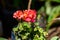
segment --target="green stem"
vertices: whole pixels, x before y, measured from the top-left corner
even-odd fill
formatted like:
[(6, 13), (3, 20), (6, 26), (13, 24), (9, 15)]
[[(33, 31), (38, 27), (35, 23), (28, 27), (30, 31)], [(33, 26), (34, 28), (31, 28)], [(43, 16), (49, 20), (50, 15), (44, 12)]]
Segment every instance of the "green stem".
[(49, 22), (51, 23), (47, 24), (46, 29), (46, 31), (48, 31), (53, 22)]

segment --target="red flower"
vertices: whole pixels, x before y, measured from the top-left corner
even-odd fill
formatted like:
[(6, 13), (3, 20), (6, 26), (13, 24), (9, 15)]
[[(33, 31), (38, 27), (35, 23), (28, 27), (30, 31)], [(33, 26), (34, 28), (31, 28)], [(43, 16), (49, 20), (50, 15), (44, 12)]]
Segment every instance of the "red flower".
[(19, 19), (23, 18), (23, 12), (20, 10), (16, 11), (13, 15), (13, 18)]
[(32, 20), (30, 18), (26, 18), (25, 21), (30, 22)]
[(23, 20), (30, 22), (28, 21), (33, 22), (34, 22), (36, 17), (36, 11), (34, 10), (24, 10), (26, 11), (22, 11), (24, 12), (24, 16)]
[(24, 21), (31, 22), (35, 22), (36, 15), (36, 11), (34, 10), (26, 10), (22, 12), (23, 11), (20, 10), (16, 11), (13, 15), (13, 17), (19, 20), (19, 19), (23, 19)]

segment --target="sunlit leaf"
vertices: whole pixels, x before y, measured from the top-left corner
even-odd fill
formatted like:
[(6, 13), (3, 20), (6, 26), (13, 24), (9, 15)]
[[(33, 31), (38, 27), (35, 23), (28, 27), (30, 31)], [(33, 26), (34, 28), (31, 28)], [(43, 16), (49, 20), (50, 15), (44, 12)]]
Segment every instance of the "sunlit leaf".
[(50, 15), (51, 9), (52, 9), (51, 5), (49, 1), (48, 0), (45, 4), (46, 10), (46, 14), (49, 15)]
[(26, 37), (27, 36), (31, 33), (25, 33)]
[(28, 26), (28, 23), (27, 22), (23, 22), (23, 26)]
[(39, 40), (43, 40), (46, 39), (42, 36), (40, 36)]
[(60, 15), (59, 11), (60, 13), (60, 6), (57, 6), (53, 8), (48, 18), (48, 20), (47, 29), (45, 30), (48, 30), (52, 24), (54, 20), (55, 18), (56, 20), (56, 17)]
[(48, 36), (48, 32), (43, 32), (44, 36)]
[(20, 31), (24, 30), (23, 25), (22, 27), (22, 23), (20, 23), (19, 22), (18, 27)]
[(34, 31), (37, 31), (37, 28), (34, 28)]
[(29, 28), (31, 27), (31, 23), (27, 22), (23, 22), (23, 26)]
[(59, 40), (59, 37), (57, 36), (53, 37), (52, 36), (51, 40)]
[(38, 40), (39, 36), (37, 33), (36, 35), (35, 35), (33, 40)]
[(27, 39), (27, 36), (22, 35), (22, 39), (25, 40), (23, 39)]
[(43, 33), (44, 30), (41, 28), (38, 29), (40, 33)]

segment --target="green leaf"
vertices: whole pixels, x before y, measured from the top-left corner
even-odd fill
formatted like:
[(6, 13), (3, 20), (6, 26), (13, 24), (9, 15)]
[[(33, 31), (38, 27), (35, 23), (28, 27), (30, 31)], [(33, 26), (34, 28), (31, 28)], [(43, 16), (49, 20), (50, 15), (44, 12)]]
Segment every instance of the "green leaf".
[(38, 10), (37, 14), (38, 12), (38, 16), (42, 11), (43, 13), (45, 11), (45, 7), (43, 6)]
[(28, 23), (27, 22), (23, 22), (23, 26), (28, 26)]
[(0, 40), (6, 40), (8, 39), (4, 38), (0, 37)]
[(59, 11), (60, 13), (60, 6), (57, 6), (53, 8), (51, 12), (51, 13), (48, 18), (48, 22), (46, 30), (48, 31), (48, 30), (57, 16), (59, 16), (60, 15)]
[(60, 3), (60, 0), (38, 0), (41, 1), (51, 1)]
[(43, 33), (44, 30), (41, 28), (38, 29), (40, 33)]
[(60, 8), (60, 6), (56, 6), (58, 7), (54, 7), (51, 12), (48, 19), (48, 22), (50, 22), (57, 17), (60, 13), (59, 14)]
[(41, 1), (51, 1), (60, 3), (60, 0), (38, 0)]
[(25, 35), (21, 35), (22, 39), (22, 40), (27, 39), (27, 36)]
[(46, 1), (44, 0), (38, 0), (41, 1)]
[(53, 37), (52, 36), (51, 40), (57, 40), (58, 39), (59, 40), (59, 37), (57, 36)]
[(31, 33), (25, 33), (26, 37), (27, 36)]
[(32, 30), (32, 28), (29, 28), (28, 31), (31, 32)]
[(35, 27), (34, 30), (35, 31), (39, 30)]
[(46, 9), (46, 14), (49, 15), (50, 15), (52, 8), (50, 2), (51, 1), (46, 1), (45, 5)]
[(30, 28), (31, 27), (31, 23), (29, 22), (23, 22), (23, 26), (26, 28)]
[(38, 37), (39, 39), (39, 35), (37, 34), (35, 35), (33, 40), (39, 40)]
[(35, 25), (38, 26), (39, 24), (39, 22), (35, 22)]
[(50, 0), (52, 1), (60, 3), (60, 0)]
[(14, 33), (16, 31), (18, 31), (18, 27), (14, 27), (13, 29)]
[(44, 35), (40, 36), (39, 40), (43, 40), (46, 39), (42, 36)]
[(24, 29), (22, 25), (24, 24), (20, 23), (19, 22), (18, 27), (20, 31), (24, 30)]
[(43, 32), (44, 36), (46, 37), (48, 34), (48, 32)]

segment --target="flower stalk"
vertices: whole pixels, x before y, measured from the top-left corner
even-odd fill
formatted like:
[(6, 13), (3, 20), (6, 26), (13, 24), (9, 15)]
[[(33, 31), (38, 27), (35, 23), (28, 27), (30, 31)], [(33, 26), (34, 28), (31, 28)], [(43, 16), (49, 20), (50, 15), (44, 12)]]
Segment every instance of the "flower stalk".
[(28, 9), (30, 9), (32, 1), (33, 0), (29, 0), (28, 7)]

